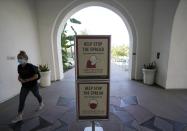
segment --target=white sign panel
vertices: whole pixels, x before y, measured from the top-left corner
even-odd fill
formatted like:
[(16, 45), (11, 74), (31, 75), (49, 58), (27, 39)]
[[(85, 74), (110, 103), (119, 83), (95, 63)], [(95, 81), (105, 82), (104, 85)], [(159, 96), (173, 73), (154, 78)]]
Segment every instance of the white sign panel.
[(110, 53), (110, 36), (93, 36), (87, 35), (89, 36), (76, 36), (76, 44), (77, 68), (77, 79), (109, 79)]
[(109, 83), (107, 82), (88, 83), (79, 82), (77, 84), (78, 108), (78, 118), (81, 119), (108, 119), (109, 107)]

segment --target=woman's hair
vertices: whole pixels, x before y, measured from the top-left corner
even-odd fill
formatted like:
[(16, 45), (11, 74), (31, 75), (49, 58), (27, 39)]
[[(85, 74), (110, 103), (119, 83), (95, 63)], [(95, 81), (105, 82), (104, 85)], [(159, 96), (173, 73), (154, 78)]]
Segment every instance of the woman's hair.
[(25, 58), (23, 59), (28, 60), (28, 56), (27, 56), (26, 52), (21, 50), (17, 56), (17, 58)]

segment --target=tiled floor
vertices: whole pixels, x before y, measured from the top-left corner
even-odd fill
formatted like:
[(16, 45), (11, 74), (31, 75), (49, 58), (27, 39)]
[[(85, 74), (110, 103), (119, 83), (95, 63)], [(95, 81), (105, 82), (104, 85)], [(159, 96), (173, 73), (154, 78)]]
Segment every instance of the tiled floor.
[[(136, 81), (132, 81), (128, 79), (127, 74), (124, 70), (119, 67), (113, 64), (111, 70), (110, 105), (110, 119), (105, 121), (98, 121), (95, 125), (103, 127), (104, 131), (187, 131), (187, 90), (165, 90), (161, 88), (154, 86), (148, 86)], [(75, 98), (75, 84), (74, 69), (69, 71), (65, 74), (65, 78), (61, 81), (54, 82), (51, 87), (43, 88), (40, 90), (43, 97), (45, 103), (45, 107), (42, 111), (34, 112), (38, 105), (36, 100), (30, 92), (30, 94), (27, 99), (25, 108), (24, 113), (24, 121), (14, 124), (9, 123), (15, 116), (17, 111), (18, 101), (18, 96), (4, 103), (0, 104), (0, 131), (84, 131), (84, 128), (92, 124), (88, 121), (76, 121)]]

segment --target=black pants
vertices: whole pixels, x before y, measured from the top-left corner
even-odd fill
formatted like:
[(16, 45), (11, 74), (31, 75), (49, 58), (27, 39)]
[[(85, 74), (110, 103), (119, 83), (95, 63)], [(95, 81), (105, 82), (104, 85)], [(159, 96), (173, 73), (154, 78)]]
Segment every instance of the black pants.
[(32, 87), (21, 87), (21, 89), (19, 99), (19, 106), (18, 113), (22, 113), (22, 112), (24, 108), (26, 98), (30, 90), (37, 99), (40, 104), (42, 102), (42, 98), (39, 93), (39, 87), (40, 86), (36, 85)]

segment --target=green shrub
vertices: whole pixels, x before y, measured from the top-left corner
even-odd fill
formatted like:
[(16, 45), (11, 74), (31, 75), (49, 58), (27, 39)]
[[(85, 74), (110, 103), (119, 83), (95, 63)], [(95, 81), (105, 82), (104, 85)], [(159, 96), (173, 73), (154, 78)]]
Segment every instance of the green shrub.
[(156, 62), (150, 62), (152, 63), (144, 64), (144, 69), (156, 69)]
[(39, 70), (40, 72), (44, 72), (49, 71), (49, 68), (47, 64), (41, 65), (43, 64), (39, 65)]
[(124, 44), (125, 45), (115, 46), (117, 47), (112, 47), (112, 57), (126, 56), (128, 57), (129, 53), (129, 47)]

